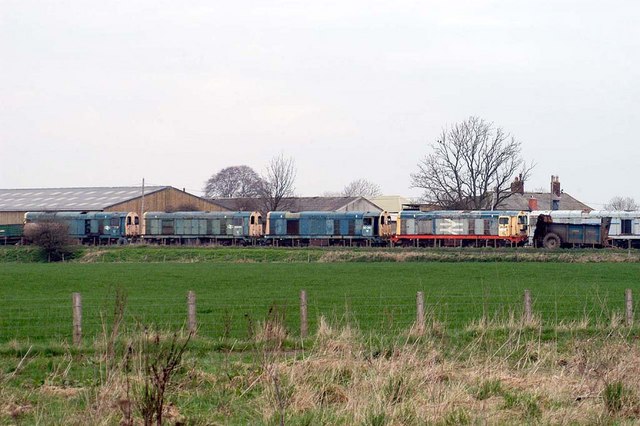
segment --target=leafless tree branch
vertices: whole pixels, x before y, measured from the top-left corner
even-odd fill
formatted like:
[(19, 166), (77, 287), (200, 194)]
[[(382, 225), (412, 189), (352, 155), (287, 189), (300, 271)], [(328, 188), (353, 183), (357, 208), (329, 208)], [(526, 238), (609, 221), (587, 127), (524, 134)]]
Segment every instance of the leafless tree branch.
[(633, 211), (638, 210), (639, 206), (634, 198), (630, 197), (614, 196), (604, 207), (605, 210), (628, 211)]
[(365, 179), (358, 179), (351, 182), (345, 186), (341, 194), (342, 196), (347, 197), (375, 197), (380, 196), (382, 192), (379, 185), (376, 184)]
[(275, 211), (286, 207), (284, 201), (294, 195), (296, 172), (295, 162), (293, 158), (285, 158), (283, 153), (271, 159), (262, 177), (262, 182), (260, 194), (264, 207), (265, 211)]
[(525, 181), (533, 168), (533, 164), (529, 165), (521, 158), (521, 144), (511, 135), (478, 117), (472, 117), (443, 131), (440, 137), (431, 146), (432, 152), (418, 162), (418, 171), (411, 174), (412, 187), (424, 189), (424, 200), (446, 209), (475, 209), (494, 208), (511, 195), (509, 188), (511, 180), (520, 173)]

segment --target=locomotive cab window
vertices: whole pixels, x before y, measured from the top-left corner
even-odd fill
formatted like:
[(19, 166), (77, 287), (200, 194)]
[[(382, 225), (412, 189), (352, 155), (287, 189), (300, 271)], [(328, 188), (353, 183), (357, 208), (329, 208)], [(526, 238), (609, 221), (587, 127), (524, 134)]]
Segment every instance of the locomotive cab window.
[(509, 223), (509, 218), (507, 217), (500, 217), (499, 220), (499, 224), (504, 225), (510, 224)]
[(632, 220), (630, 219), (622, 219), (621, 222), (621, 232), (619, 232), (623, 235), (627, 235), (632, 234)]
[(127, 219), (127, 223), (125, 224), (130, 225), (132, 224), (131, 217), (132, 216), (128, 216)]
[(250, 220), (250, 224), (253, 225), (255, 224), (255, 217), (253, 216), (251, 216)]
[(366, 226), (370, 226), (374, 223), (373, 222), (372, 218), (368, 217), (367, 218), (363, 218), (363, 225)]
[(139, 218), (137, 215), (134, 219), (134, 223), (135, 225), (139, 225)]

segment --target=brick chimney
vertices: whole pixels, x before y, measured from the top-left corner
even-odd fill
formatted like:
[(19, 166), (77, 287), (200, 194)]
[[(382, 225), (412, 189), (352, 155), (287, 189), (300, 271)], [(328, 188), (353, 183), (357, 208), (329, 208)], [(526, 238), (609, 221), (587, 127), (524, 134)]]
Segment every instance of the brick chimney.
[(550, 204), (550, 210), (559, 210), (560, 206), (560, 201), (562, 192), (561, 189), (561, 185), (559, 180), (559, 176), (553, 176), (552, 174), (551, 179)]
[(510, 187), (512, 193), (515, 193), (524, 194), (524, 181), (521, 173), (519, 176), (516, 176)]

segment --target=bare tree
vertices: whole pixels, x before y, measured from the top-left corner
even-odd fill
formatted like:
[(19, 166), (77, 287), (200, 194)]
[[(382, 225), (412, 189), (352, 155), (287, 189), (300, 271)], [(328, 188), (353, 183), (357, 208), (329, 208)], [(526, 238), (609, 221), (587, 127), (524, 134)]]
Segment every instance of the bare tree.
[(286, 158), (281, 154), (272, 158), (267, 167), (262, 177), (261, 198), (265, 211), (275, 211), (286, 207), (286, 198), (294, 196), (294, 185), (296, 174), (296, 168), (293, 158)]
[(431, 145), (432, 152), (418, 163), (418, 171), (411, 174), (412, 187), (424, 189), (424, 197), (426, 201), (447, 209), (474, 209), (493, 208), (513, 194), (508, 190), (514, 175), (521, 174), (523, 181), (527, 179), (534, 165), (527, 165), (521, 156), (521, 144), (512, 136), (500, 128), (480, 118), (471, 117), (444, 130), (439, 139)]
[(604, 207), (605, 210), (628, 211), (633, 211), (638, 210), (638, 205), (636, 201), (631, 197), (614, 196)]
[(250, 167), (245, 165), (233, 166), (225, 168), (210, 177), (205, 184), (204, 191), (205, 197), (214, 198), (254, 197), (256, 197), (260, 194), (262, 183), (260, 176)]
[(342, 192), (342, 196), (349, 197), (355, 197), (359, 196), (364, 197), (375, 197), (380, 196), (382, 192), (379, 185), (369, 181), (365, 179), (358, 179), (351, 182), (345, 186)]

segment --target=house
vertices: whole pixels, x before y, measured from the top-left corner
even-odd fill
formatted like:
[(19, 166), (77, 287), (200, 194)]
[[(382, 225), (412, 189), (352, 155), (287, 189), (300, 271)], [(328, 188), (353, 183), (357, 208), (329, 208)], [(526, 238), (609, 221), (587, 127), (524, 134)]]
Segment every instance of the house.
[[(510, 192), (507, 193), (508, 197), (500, 202), (493, 210), (523, 211), (544, 210), (577, 210), (587, 212), (594, 210), (590, 207), (562, 190), (559, 178), (558, 176), (551, 176), (551, 192), (525, 191), (524, 182), (521, 176), (517, 176), (510, 186)], [(402, 209), (409, 210), (417, 210), (426, 211), (443, 210), (438, 205), (431, 203), (404, 203)], [(487, 204), (483, 210), (490, 210), (491, 206)]]
[(524, 186), (524, 181), (518, 176), (511, 185), (511, 195), (500, 203), (494, 210), (534, 211), (532, 210), (578, 210), (588, 212), (594, 210), (590, 207), (562, 190), (558, 176), (551, 176), (551, 192), (526, 192)]

